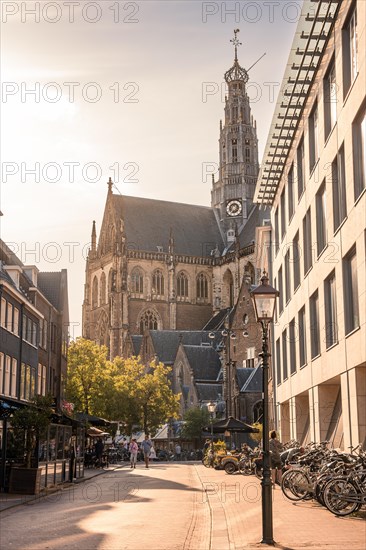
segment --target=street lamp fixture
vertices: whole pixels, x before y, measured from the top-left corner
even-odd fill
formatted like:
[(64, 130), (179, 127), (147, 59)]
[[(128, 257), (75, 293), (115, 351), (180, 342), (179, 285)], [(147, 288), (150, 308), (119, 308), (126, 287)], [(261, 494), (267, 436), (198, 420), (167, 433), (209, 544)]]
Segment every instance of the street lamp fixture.
[(269, 360), (270, 354), (268, 350), (268, 325), (273, 320), (276, 303), (276, 299), (279, 295), (278, 291), (269, 285), (269, 280), (265, 270), (261, 279), (261, 284), (250, 293), (253, 303), (257, 322), (261, 324), (262, 328), (262, 351), (260, 355), (262, 359), (263, 379), (263, 475), (261, 484), (262, 486), (262, 538), (261, 543), (270, 545), (274, 545), (273, 532), (272, 491), (270, 459), (269, 448), (269, 410), (268, 387), (268, 376)]
[(211, 435), (211, 450), (213, 453), (213, 419), (216, 408), (216, 404), (212, 402), (209, 402), (207, 406), (208, 411), (210, 415), (210, 419)]

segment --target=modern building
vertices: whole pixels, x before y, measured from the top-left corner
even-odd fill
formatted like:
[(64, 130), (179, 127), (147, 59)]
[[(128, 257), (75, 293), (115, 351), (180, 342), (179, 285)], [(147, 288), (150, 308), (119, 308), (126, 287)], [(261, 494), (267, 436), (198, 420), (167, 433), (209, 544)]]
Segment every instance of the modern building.
[(254, 200), (271, 211), (272, 239), (272, 283), (280, 292), (273, 336), (274, 384), (278, 426), (283, 440), (294, 438), (302, 442), (328, 440), (335, 446), (346, 448), (366, 443), (366, 279), (365, 258), (366, 236), (366, 103), (365, 93), (366, 73), (366, 3), (362, 0), (324, 1), (314, 2), (306, 0), (291, 49), (273, 119), (257, 184)]

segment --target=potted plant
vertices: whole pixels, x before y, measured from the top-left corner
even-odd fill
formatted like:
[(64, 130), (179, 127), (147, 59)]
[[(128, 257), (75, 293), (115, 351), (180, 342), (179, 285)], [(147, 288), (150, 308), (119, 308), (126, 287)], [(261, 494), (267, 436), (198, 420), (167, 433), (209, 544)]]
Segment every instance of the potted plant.
[(17, 439), (23, 441), (24, 450), (23, 455), (25, 463), (11, 467), (9, 485), (9, 490), (12, 493), (29, 494), (38, 494), (40, 490), (41, 468), (38, 467), (38, 457), (34, 458), (37, 443), (41, 435), (44, 434), (50, 423), (53, 411), (51, 406), (53, 402), (52, 396), (36, 396), (28, 405), (15, 411), (11, 420), (11, 425)]

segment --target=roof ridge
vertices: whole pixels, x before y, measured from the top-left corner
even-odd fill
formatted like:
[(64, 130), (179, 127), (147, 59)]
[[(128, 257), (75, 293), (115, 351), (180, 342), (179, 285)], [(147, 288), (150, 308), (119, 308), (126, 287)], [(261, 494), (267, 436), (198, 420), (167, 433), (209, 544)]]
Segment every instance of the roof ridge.
[(211, 206), (192, 204), (191, 203), (179, 202), (171, 200), (159, 199), (155, 199), (147, 197), (142, 197), (127, 195), (117, 195), (113, 194), (113, 198), (120, 200), (127, 199), (132, 198), (130, 199), (135, 199), (148, 201), (155, 202), (160, 202), (172, 204), (176, 205), (187, 206), (197, 208), (204, 208), (208, 210), (212, 210)]

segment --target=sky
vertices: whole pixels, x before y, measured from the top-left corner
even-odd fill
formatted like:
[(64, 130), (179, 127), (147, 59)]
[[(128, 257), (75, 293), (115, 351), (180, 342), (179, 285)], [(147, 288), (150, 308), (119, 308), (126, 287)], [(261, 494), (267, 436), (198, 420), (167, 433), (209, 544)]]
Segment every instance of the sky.
[(223, 118), (225, 98), (224, 72), (233, 65), (234, 53), (231, 42), (234, 29), (240, 29), (239, 63), (247, 69), (266, 54), (249, 72), (250, 79), (247, 88), (257, 129), (261, 159), (289, 52), (300, 13), (301, 1), (268, 1), (214, 2), (162, 0), (122, 1), (66, 1), (1, 2), (1, 160), (0, 225), (1, 237), (26, 265), (35, 265), (42, 271), (68, 270), (70, 323), (70, 337), (81, 336), (81, 310), (84, 290), (85, 262), (90, 241), (92, 221), (96, 220), (98, 235), (103, 215), (109, 176), (115, 183), (114, 193), (202, 205), (210, 205), (211, 172), (216, 170), (218, 159), (219, 120)]

